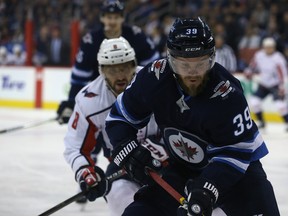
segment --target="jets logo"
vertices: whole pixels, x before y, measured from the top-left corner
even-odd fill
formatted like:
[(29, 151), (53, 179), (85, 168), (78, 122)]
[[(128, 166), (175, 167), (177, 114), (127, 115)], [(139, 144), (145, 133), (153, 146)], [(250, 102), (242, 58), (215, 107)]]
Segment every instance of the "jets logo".
[(164, 69), (166, 65), (166, 61), (165, 59), (161, 59), (161, 60), (154, 61), (152, 65), (151, 66), (150, 71), (155, 73), (155, 75), (159, 81), (160, 73), (163, 73)]
[(211, 98), (209, 99), (214, 98), (218, 96), (221, 96), (222, 98), (229, 94), (233, 89), (234, 91), (234, 89), (231, 85), (229, 80), (225, 81), (227, 82), (222, 81), (216, 86), (214, 90), (214, 94), (210, 97)]
[(167, 128), (164, 130), (164, 134), (165, 142), (168, 143), (169, 149), (173, 156), (179, 160), (180, 161), (193, 166), (194, 167), (201, 168), (207, 165), (208, 161), (205, 153), (207, 145), (207, 142), (194, 135), (184, 131), (174, 128)]
[(181, 152), (182, 156), (187, 158), (189, 160), (194, 160), (199, 152), (197, 149), (197, 147), (193, 147), (189, 146), (187, 141), (184, 141), (183, 137), (182, 136), (180, 132), (179, 134), (179, 138), (175, 139), (177, 140), (172, 140), (174, 147)]

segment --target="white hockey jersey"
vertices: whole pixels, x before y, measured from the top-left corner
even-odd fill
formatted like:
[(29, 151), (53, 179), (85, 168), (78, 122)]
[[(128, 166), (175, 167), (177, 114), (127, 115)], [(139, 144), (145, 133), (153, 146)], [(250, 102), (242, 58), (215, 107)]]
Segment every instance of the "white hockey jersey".
[(254, 57), (250, 65), (251, 68), (255, 70), (259, 73), (259, 83), (265, 87), (268, 88), (279, 85), (281, 83), (283, 84), (287, 76), (287, 64), (286, 60), (283, 55), (279, 52), (277, 51), (270, 55), (267, 55), (264, 50), (259, 50), (261, 51), (256, 52)]
[[(95, 164), (90, 156), (96, 144), (97, 146), (96, 140), (100, 132), (102, 132), (106, 147), (112, 149), (109, 139), (104, 129), (106, 116), (107, 116), (113, 103), (115, 102), (116, 98), (112, 92), (108, 88), (103, 76), (100, 76), (82, 89), (76, 96), (75, 101), (76, 102), (73, 113), (68, 123), (68, 130), (65, 136), (64, 141), (65, 146), (64, 155), (65, 160), (69, 163), (75, 174), (78, 169), (86, 165)], [(138, 137), (139, 141), (150, 135), (156, 135), (158, 132), (158, 128), (152, 115), (149, 124), (138, 132)], [(137, 67), (137, 72), (142, 68)]]

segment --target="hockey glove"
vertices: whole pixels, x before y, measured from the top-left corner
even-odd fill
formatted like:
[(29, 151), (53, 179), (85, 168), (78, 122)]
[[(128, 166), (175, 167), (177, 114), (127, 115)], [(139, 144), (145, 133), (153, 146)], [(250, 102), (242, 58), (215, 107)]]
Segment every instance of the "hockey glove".
[(137, 143), (139, 142), (135, 140), (131, 140), (119, 146), (113, 154), (114, 162), (117, 165), (125, 169), (129, 176), (134, 180), (141, 185), (149, 184), (153, 181), (149, 175), (147, 171), (147, 169), (151, 169), (157, 172), (161, 169), (161, 163), (157, 160), (152, 157), (150, 151)]
[(178, 208), (177, 215), (178, 216), (211, 216), (212, 214), (213, 206), (217, 200), (217, 199), (219, 195), (218, 190), (214, 184), (205, 179), (201, 178), (198, 179), (194, 181), (192, 180), (188, 180), (185, 187), (185, 194), (187, 195), (186, 199), (186, 203)]
[(90, 166), (83, 168), (76, 173), (76, 177), (77, 181), (80, 185), (81, 191), (86, 192), (85, 194), (86, 198), (90, 201), (94, 201), (96, 198), (104, 196), (107, 194), (111, 187), (110, 183), (105, 177), (104, 171), (100, 168), (96, 166), (94, 168)]
[(70, 116), (72, 115), (75, 103), (74, 101), (62, 101), (59, 106), (57, 112), (57, 119), (59, 123), (60, 124), (64, 124), (68, 123)]

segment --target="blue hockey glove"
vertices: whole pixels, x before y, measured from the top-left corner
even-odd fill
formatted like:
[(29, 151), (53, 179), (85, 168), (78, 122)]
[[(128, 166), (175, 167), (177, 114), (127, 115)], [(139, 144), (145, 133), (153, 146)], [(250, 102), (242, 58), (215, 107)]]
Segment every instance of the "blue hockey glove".
[(187, 202), (183, 205), (178, 208), (177, 212), (177, 216), (210, 216), (212, 215), (213, 207), (218, 198), (219, 194), (218, 190), (214, 184), (205, 179), (201, 178), (198, 179), (194, 181), (192, 180), (188, 180), (185, 187), (185, 194), (187, 195), (186, 200)]
[(118, 147), (114, 152), (113, 155), (113, 160), (115, 164), (125, 169), (129, 176), (134, 180), (141, 185), (149, 184), (153, 182), (154, 182), (149, 175), (146, 170), (151, 169), (157, 172), (161, 169), (161, 163), (157, 160), (152, 157), (150, 151), (138, 144), (138, 141), (134, 140), (126, 142)]
[(68, 123), (69, 119), (71, 116), (72, 115), (75, 103), (74, 101), (69, 101), (69, 100), (67, 101), (62, 101), (59, 106), (57, 112), (57, 120), (59, 123), (60, 124), (64, 124)]
[(105, 177), (104, 171), (100, 168), (96, 166), (94, 167), (88, 166), (81, 169), (76, 173), (76, 177), (77, 181), (80, 185), (81, 190), (87, 193), (85, 195), (89, 201), (94, 201), (96, 198), (104, 196), (108, 193), (111, 187), (111, 184)]

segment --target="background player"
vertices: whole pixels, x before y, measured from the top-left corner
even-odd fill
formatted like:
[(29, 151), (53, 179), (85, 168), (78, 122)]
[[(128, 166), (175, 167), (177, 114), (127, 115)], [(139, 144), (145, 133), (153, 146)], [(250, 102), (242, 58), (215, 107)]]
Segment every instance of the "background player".
[(134, 49), (136, 54), (136, 58), (139, 65), (143, 66), (152, 61), (159, 58), (159, 54), (156, 50), (152, 40), (144, 34), (140, 28), (136, 26), (130, 26), (125, 24), (124, 10), (124, 6), (119, 0), (106, 0), (101, 8), (100, 20), (103, 25), (97, 30), (88, 33), (82, 38), (79, 50), (77, 54), (75, 63), (72, 69), (71, 80), (71, 87), (69, 92), (68, 101), (62, 101), (57, 111), (59, 123), (67, 123), (74, 107), (74, 99), (79, 90), (99, 75), (97, 57), (97, 53), (101, 43), (106, 38), (115, 38), (122, 36), (127, 40)]
[(253, 58), (245, 72), (247, 78), (251, 79), (253, 74), (259, 74), (258, 85), (257, 89), (251, 97), (250, 102), (252, 111), (254, 112), (259, 122), (259, 128), (264, 128), (266, 124), (263, 116), (262, 103), (265, 98), (269, 95), (272, 95), (275, 102), (275, 106), (277, 107), (279, 111), (281, 116), (286, 124), (286, 130), (288, 133), (288, 106), (287, 101), (285, 95), (285, 79), (287, 79), (287, 63), (285, 58), (283, 54), (276, 50), (276, 41), (272, 38), (268, 37), (263, 40), (262, 45), (262, 49), (256, 52)]
[[(76, 97), (76, 104), (71, 118), (68, 124), (68, 131), (65, 137), (65, 150), (64, 154), (65, 158), (72, 168), (75, 173), (76, 180), (80, 185), (82, 190), (94, 185), (99, 181), (97, 190), (92, 190), (87, 196), (90, 201), (94, 200), (98, 197), (108, 192), (109, 188), (106, 187), (103, 174), (97, 167), (95, 174), (94, 167), (95, 162), (91, 157), (91, 153), (97, 143), (96, 140), (100, 133), (103, 132), (103, 136), (106, 146), (105, 156), (110, 159), (110, 154), (109, 149), (111, 145), (104, 130), (103, 129), (105, 125), (105, 119), (111, 107), (115, 100), (117, 95), (124, 91), (124, 90), (131, 81), (135, 74), (137, 65), (134, 50), (124, 37), (113, 39), (104, 39), (101, 45), (98, 53), (98, 57), (100, 76), (81, 90)], [(110, 212), (112, 216), (120, 215), (128, 204), (132, 202), (134, 193), (139, 189), (139, 185), (131, 181), (126, 175), (112, 183), (112, 190), (108, 193), (107, 198)], [(138, 139), (141, 143), (148, 136), (157, 135), (158, 128), (153, 118), (148, 126), (138, 131)], [(110, 164), (107, 170), (107, 175), (115, 173), (120, 169), (116, 165)]]
[(209, 27), (199, 18), (194, 19), (176, 19), (170, 31), (167, 42), (167, 59), (158, 60), (144, 67), (138, 74), (134, 82), (123, 93), (119, 95), (107, 118), (106, 130), (114, 149), (113, 157), (116, 164), (124, 168), (136, 181), (146, 184), (150, 182), (146, 171), (147, 167), (155, 170), (159, 170), (147, 152), (143, 151), (143, 147), (138, 144), (136, 138), (137, 128), (141, 128), (147, 124), (149, 117), (153, 113), (162, 133), (169, 156), (169, 165), (164, 167), (160, 171), (163, 178), (183, 195), (185, 189), (187, 205), (181, 207), (177, 210), (179, 203), (155, 183), (143, 188), (136, 193), (134, 202), (125, 209), (124, 216), (141, 215), (159, 216), (192, 215), (202, 215), (209, 216), (215, 207), (220, 206), (227, 215), (239, 216), (248, 215), (269, 215), (278, 216), (279, 212), (272, 186), (268, 180), (260, 161), (268, 152), (266, 145), (256, 125), (250, 117), (249, 108), (241, 86), (240, 82), (223, 67), (215, 61), (215, 43)]

